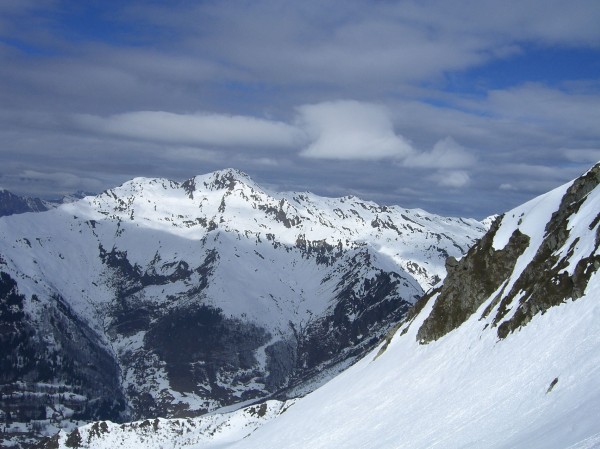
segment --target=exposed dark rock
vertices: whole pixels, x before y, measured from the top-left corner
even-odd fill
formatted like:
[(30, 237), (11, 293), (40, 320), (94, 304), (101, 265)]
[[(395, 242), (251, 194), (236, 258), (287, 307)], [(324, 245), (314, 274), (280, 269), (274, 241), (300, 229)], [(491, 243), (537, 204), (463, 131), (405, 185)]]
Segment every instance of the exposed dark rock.
[(550, 384), (546, 392), (546, 394), (550, 393), (556, 385), (558, 382), (558, 378), (554, 378), (552, 382)]
[(289, 204), (283, 199), (281, 199), (277, 207), (272, 206), (267, 204), (259, 204), (258, 209), (265, 211), (266, 214), (272, 217), (275, 221), (280, 222), (287, 228), (294, 227), (300, 224), (302, 220), (299, 216), (290, 214), (290, 217), (284, 210), (284, 205), (289, 211)]
[(438, 294), (436, 301), (431, 313), (423, 323), (417, 334), (418, 339), (422, 344), (438, 339), (459, 326), (478, 309), (489, 296), (496, 291), (512, 271), (517, 260), (529, 244), (529, 237), (517, 231), (512, 235), (506, 247), (501, 250), (495, 251), (492, 244), (500, 222), (496, 221), (486, 235), (459, 261), (454, 258), (447, 259), (446, 266), (448, 273), (443, 285), (439, 291), (435, 291), (421, 299), (418, 307), (422, 307), (434, 295)]
[[(503, 288), (484, 310), (482, 318), (497, 310), (492, 323), (501, 339), (520, 327), (527, 324), (534, 316), (569, 299), (575, 300), (583, 295), (592, 274), (600, 268), (600, 256), (595, 254), (600, 244), (600, 213), (587, 225), (590, 231), (596, 230), (595, 248), (590, 254), (579, 258), (571, 276), (566, 270), (577, 243), (576, 238), (564, 254), (559, 255), (559, 250), (565, 246), (569, 238), (569, 223), (572, 216), (577, 213), (589, 194), (600, 182), (600, 163), (584, 175), (573, 182), (564, 195), (559, 206), (545, 227), (544, 238), (532, 260), (519, 276), (508, 292)], [(517, 259), (529, 245), (529, 237), (518, 230), (514, 232), (505, 248), (496, 252), (491, 245), (501, 219), (497, 219), (487, 234), (459, 261), (453, 258), (447, 259), (446, 266), (448, 274), (441, 289), (434, 290), (420, 300), (416, 308), (420, 310), (429, 300), (436, 299), (431, 313), (426, 319), (416, 335), (420, 342), (425, 343), (438, 339), (459, 326), (479, 308), (508, 278), (512, 272)], [(513, 311), (511, 317), (506, 319), (509, 310)]]
[(30, 449), (58, 449), (59, 447), (59, 439), (60, 435), (58, 433), (51, 437), (49, 437), (41, 438), (39, 442), (33, 445), (32, 445)]
[(258, 369), (255, 351), (269, 341), (271, 337), (265, 330), (246, 322), (224, 317), (220, 310), (204, 306), (197, 306), (173, 311), (159, 319), (148, 331), (145, 338), (145, 349), (155, 351), (166, 364), (170, 385), (175, 391), (202, 393), (202, 388), (207, 386), (211, 389), (213, 397), (225, 405), (245, 399), (233, 395), (231, 391), (223, 386), (219, 379), (227, 378), (232, 382), (250, 383), (255, 377), (260, 377), (261, 373)]
[(269, 345), (265, 350), (267, 358), (267, 369), (268, 375), (265, 380), (265, 385), (268, 391), (272, 392), (286, 385), (296, 366), (297, 358), (297, 341), (288, 341), (282, 340)]
[(196, 191), (196, 187), (195, 178), (191, 178), (191, 179), (184, 181), (181, 185), (181, 186), (185, 191), (191, 200), (192, 199), (194, 198), (194, 192)]
[(316, 263), (323, 265), (330, 265), (332, 264), (343, 255), (343, 246), (340, 240), (337, 245), (333, 245), (324, 240), (319, 240), (311, 241), (306, 239), (304, 234), (302, 234), (297, 237), (296, 243), (296, 247), (302, 251), (305, 258), (316, 257)]
[[(127, 418), (126, 402), (120, 388), (119, 380), (120, 374), (115, 360), (96, 333), (77, 317), (61, 297), (57, 295), (45, 299), (44, 313), (37, 319), (27, 315), (24, 305), (28, 301), (40, 301), (37, 297), (28, 298), (18, 292), (15, 281), (3, 271), (0, 275), (0, 381), (0, 409), (9, 414), (14, 421), (25, 422), (32, 420), (61, 419), (60, 405), (72, 410), (74, 414), (72, 418), (82, 420), (109, 419), (117, 421)], [(56, 416), (47, 416), (47, 410), (55, 410)]]
[[(560, 304), (568, 299), (576, 299), (582, 296), (590, 277), (600, 267), (600, 256), (593, 255), (600, 244), (600, 227), (597, 228), (595, 250), (590, 255), (579, 260), (573, 274), (569, 275), (565, 270), (573, 250), (573, 244), (566, 256), (559, 260), (556, 251), (565, 245), (569, 237), (569, 220), (579, 209), (588, 195), (600, 182), (600, 165), (596, 165), (587, 173), (574, 182), (563, 197), (559, 208), (553, 215), (546, 227), (544, 239), (531, 263), (525, 269), (510, 291), (501, 301), (494, 323), (498, 328), (499, 338), (505, 338), (509, 333), (526, 324), (538, 313), (543, 313), (549, 308)], [(511, 318), (502, 322), (516, 296), (520, 297), (516, 310)], [(594, 219), (590, 225), (590, 230), (598, 226), (598, 220)]]
[[(210, 184), (205, 183), (204, 187), (205, 187), (211, 190), (217, 190), (226, 189), (232, 192), (236, 186), (238, 182), (243, 182), (243, 180), (249, 180), (248, 176), (244, 173), (238, 170), (234, 169), (228, 169), (214, 173), (214, 178)], [(187, 188), (192, 188), (189, 184)]]
[(72, 448), (77, 448), (81, 447), (82, 439), (78, 429), (74, 429), (68, 436), (66, 440), (65, 445)]
[(398, 287), (405, 280), (396, 273), (379, 272), (371, 279), (365, 279), (355, 273), (364, 264), (368, 264), (368, 252), (356, 254), (350, 269), (343, 277), (338, 287), (335, 306), (330, 313), (309, 325), (299, 334), (298, 361), (297, 370), (293, 376), (297, 379), (307, 379), (327, 367), (335, 364), (346, 358), (358, 355), (373, 347), (394, 323), (398, 322), (407, 312), (411, 306), (410, 298), (401, 298), (398, 293)]

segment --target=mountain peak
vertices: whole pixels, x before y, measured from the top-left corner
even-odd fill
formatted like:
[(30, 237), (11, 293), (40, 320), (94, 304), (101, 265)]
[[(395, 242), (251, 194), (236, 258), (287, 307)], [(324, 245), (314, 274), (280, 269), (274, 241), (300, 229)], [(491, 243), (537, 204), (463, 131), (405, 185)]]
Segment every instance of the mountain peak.
[(185, 188), (188, 194), (193, 195), (193, 192), (198, 188), (214, 191), (227, 189), (228, 190), (232, 190), (239, 185), (245, 185), (260, 190), (258, 186), (249, 175), (237, 169), (231, 168), (219, 170), (204, 175), (200, 175), (183, 182), (182, 186)]

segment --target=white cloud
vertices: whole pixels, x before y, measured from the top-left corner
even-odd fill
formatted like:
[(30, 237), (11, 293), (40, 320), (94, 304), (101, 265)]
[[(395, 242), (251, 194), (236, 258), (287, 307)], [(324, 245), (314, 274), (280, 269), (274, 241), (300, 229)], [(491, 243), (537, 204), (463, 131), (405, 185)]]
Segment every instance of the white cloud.
[(413, 153), (410, 143), (400, 135), (395, 134), (392, 122), (386, 109), (378, 105), (353, 101), (336, 101), (302, 106), (297, 108), (299, 115), (298, 123), (305, 131), (312, 142), (300, 153), (304, 156), (312, 158), (350, 160), (378, 160), (388, 158), (402, 159)]
[(248, 116), (215, 114), (211, 113), (181, 114), (159, 111), (139, 111), (113, 115), (105, 118), (91, 115), (75, 115), (75, 122), (80, 126), (96, 132), (127, 137), (135, 139), (173, 143), (204, 144), (222, 146), (249, 146), (267, 148), (288, 148), (294, 146), (300, 138), (299, 132), (295, 127), (281, 122), (266, 120)]
[(499, 186), (500, 191), (501, 190), (510, 191), (514, 191), (518, 189), (511, 184), (509, 183), (504, 183)]
[(458, 188), (462, 188), (467, 186), (470, 182), (470, 178), (469, 174), (464, 171), (458, 170), (443, 170), (429, 177), (429, 179), (437, 183), (441, 187)]
[(472, 166), (475, 162), (475, 157), (471, 154), (462, 146), (458, 144), (455, 140), (450, 137), (446, 137), (436, 143), (431, 152), (415, 153), (406, 158), (404, 165), (408, 167), (430, 168), (451, 169), (463, 168)]

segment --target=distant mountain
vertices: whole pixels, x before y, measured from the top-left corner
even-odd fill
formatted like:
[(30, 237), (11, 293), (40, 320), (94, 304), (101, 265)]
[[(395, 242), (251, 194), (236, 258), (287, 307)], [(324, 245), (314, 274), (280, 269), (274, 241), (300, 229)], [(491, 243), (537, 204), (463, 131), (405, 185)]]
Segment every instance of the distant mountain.
[(115, 447), (178, 448), (192, 447), (249, 449), (290, 448), (446, 448), (469, 447), (502, 448), (597, 448), (600, 444), (600, 278), (600, 163), (577, 179), (498, 217), (490, 229), (462, 258), (448, 257), (446, 280), (420, 299), (407, 317), (388, 336), (379, 347), (325, 385), (303, 398), (283, 402), (270, 401), (226, 414), (218, 414), (186, 420), (147, 420), (119, 426), (105, 422), (89, 424), (70, 433), (60, 432), (45, 447), (71, 447), (78, 442), (85, 448)]
[(163, 179), (137, 178), (115, 189), (37, 214), (14, 215), (0, 219), (0, 338), (1, 386), (0, 409), (13, 432), (33, 425), (47, 433), (95, 419), (118, 421), (156, 417), (188, 417), (268, 398), (286, 399), (309, 393), (369, 351), (403, 317), (415, 301), (445, 276), (445, 260), (450, 256), (461, 257), (486, 229), (476, 220), (440, 217), (423, 211), (383, 206), (354, 197), (324, 198), (308, 193), (269, 193), (238, 170), (223, 170), (179, 183)]
[(0, 189), (0, 217), (5, 216), (30, 212), (38, 212), (45, 211), (49, 209), (48, 205), (42, 200), (38, 198), (31, 198), (18, 196), (4, 189)]
[(56, 200), (44, 200), (37, 198), (26, 197), (16, 195), (4, 189), (0, 189), (0, 217), (30, 212), (41, 212), (49, 210), (70, 202), (78, 201), (89, 194), (80, 191), (63, 197), (63, 198)]

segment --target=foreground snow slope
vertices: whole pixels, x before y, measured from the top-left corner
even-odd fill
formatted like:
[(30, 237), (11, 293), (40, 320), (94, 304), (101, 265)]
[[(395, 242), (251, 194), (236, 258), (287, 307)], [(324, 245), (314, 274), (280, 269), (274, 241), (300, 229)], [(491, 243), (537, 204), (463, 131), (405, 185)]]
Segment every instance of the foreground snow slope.
[[(231, 438), (208, 439), (189, 444), (167, 425), (158, 427), (145, 443), (146, 447), (223, 447), (251, 449), (282, 448), (545, 448), (600, 448), (600, 278), (596, 270), (600, 267), (600, 165), (583, 177), (506, 214), (461, 261), (453, 263), (444, 287), (436, 289), (419, 303), (412, 319), (406, 322), (380, 347), (324, 386), (292, 404), (285, 413), (269, 415), (260, 428), (250, 426), (242, 439), (233, 423)], [(481, 300), (475, 308), (464, 313), (463, 306), (453, 295), (452, 284), (468, 278), (463, 269), (474, 260), (483, 262), (488, 272), (480, 274), (489, 289), (501, 285)], [(132, 433), (117, 429), (102, 437), (90, 437), (89, 429), (81, 429), (82, 446), (92, 447), (136, 447)], [(426, 325), (443, 305), (447, 317), (459, 310), (463, 321), (451, 329)], [(543, 294), (552, 284), (563, 297), (552, 296), (549, 303)], [(464, 294), (477, 296), (482, 290), (472, 289), (464, 283)], [(539, 255), (543, 254), (548, 265), (540, 265)], [(63, 446), (68, 436), (61, 433), (59, 441)], [(240, 418), (240, 414), (226, 418), (234, 421)], [(506, 270), (501, 280), (493, 277)]]
[[(249, 448), (332, 448), (455, 448), (459, 447), (534, 448), (565, 448), (580, 442), (582, 448), (600, 444), (600, 301), (591, 294), (581, 300), (552, 309), (544, 316), (540, 316), (508, 340), (499, 342), (493, 332), (481, 332), (482, 324), (475, 319), (451, 334), (426, 346), (417, 345), (413, 326), (407, 334), (394, 338), (386, 352), (376, 360), (368, 357), (316, 392), (300, 401), (285, 414), (232, 447)], [(598, 291), (600, 286), (596, 277), (590, 288)], [(547, 392), (554, 379), (559, 379), (553, 389)], [(414, 325), (428, 312), (427, 307)]]

